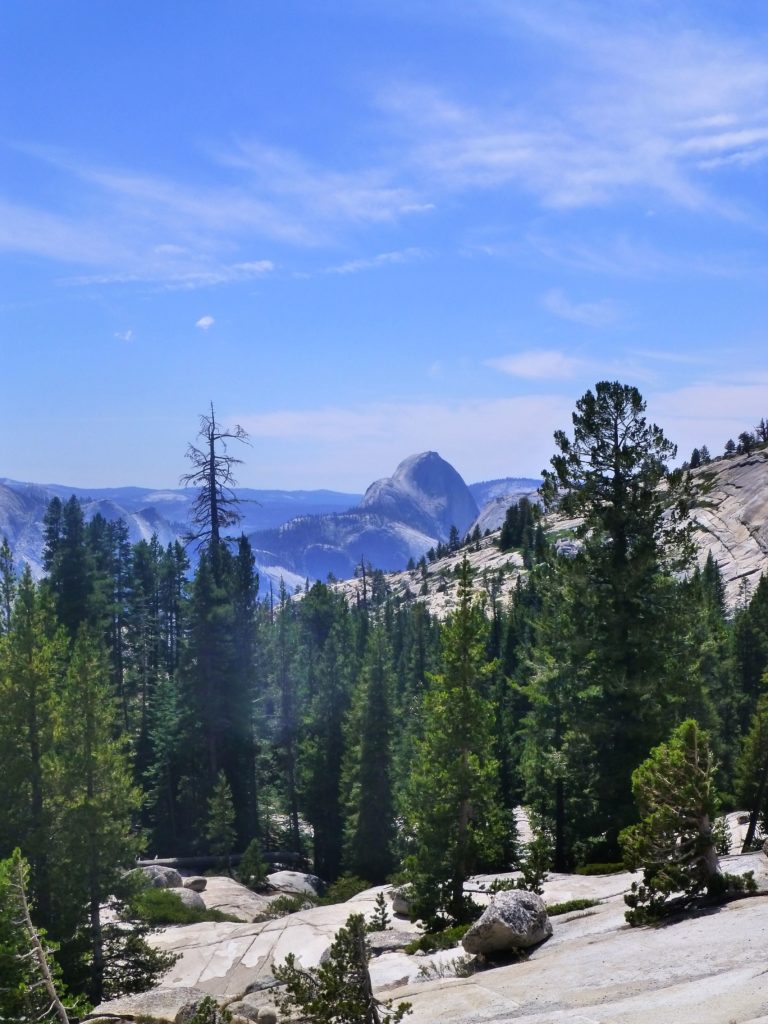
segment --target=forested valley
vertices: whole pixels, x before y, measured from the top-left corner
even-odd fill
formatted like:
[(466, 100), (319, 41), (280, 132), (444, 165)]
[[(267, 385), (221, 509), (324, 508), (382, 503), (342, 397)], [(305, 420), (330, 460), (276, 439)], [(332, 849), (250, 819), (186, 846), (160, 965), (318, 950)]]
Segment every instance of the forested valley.
[[(124, 524), (97, 517), (86, 523), (77, 499), (51, 501), (45, 520), (45, 576), (39, 581), (15, 565), (6, 543), (0, 553), (0, 890), (23, 876), (35, 924), (51, 947), (54, 971), (66, 990), (91, 1002), (140, 986), (160, 968), (140, 929), (109, 928), (99, 911), (109, 898), (119, 899), (136, 857), (251, 854), (270, 863), (289, 853), (329, 884), (347, 874), (374, 884), (393, 878), (412, 884), (414, 914), (432, 927), (468, 919), (463, 883), (473, 872), (516, 869), (535, 856), (544, 868), (562, 871), (622, 861), (621, 832), (638, 820), (631, 775), (654, 749), (691, 718), (706, 733), (716, 766), (717, 812), (746, 807), (759, 827), (766, 810), (768, 765), (768, 579), (730, 613), (716, 562), (697, 569), (686, 519), (686, 472), (670, 470), (675, 448), (647, 418), (636, 389), (604, 383), (578, 401), (571, 433), (559, 432), (542, 491), (544, 505), (580, 517), (580, 547), (570, 558), (555, 554), (551, 521), (526, 504), (509, 516), (504, 543), (524, 549), (526, 564), (510, 604), (476, 598), (468, 561), (458, 567), (459, 602), (445, 622), (433, 617), (419, 600), (394, 601), (380, 573), (352, 605), (327, 582), (308, 583), (301, 594), (262, 592), (247, 538), (232, 536), (237, 510), (228, 498), (232, 467), (224, 445), (234, 437), (205, 416), (198, 455), (199, 527), (191, 544), (129, 543)], [(3, 987), (21, 993), (31, 970), (21, 951), (3, 962)], [(22, 943), (8, 901), (0, 918), (0, 946), (7, 955)], [(516, 832), (515, 808), (526, 806), (537, 840), (524, 850)]]

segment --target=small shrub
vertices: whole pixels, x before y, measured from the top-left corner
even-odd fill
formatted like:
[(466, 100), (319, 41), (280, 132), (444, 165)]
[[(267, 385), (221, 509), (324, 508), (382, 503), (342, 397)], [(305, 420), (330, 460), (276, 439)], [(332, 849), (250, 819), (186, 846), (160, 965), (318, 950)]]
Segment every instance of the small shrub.
[(345, 873), (329, 885), (324, 895), (320, 901), (320, 905), (331, 905), (345, 902), (361, 892), (371, 887), (371, 883), (351, 874)]
[(410, 1011), (410, 1003), (401, 1003), (394, 1008), (391, 1001), (381, 1002), (373, 996), (368, 968), (369, 948), (365, 933), (365, 923), (362, 914), (353, 914), (335, 936), (327, 957), (318, 967), (303, 969), (297, 963), (295, 954), (289, 952), (284, 963), (273, 966), (274, 977), (285, 987), (276, 999), (281, 1013), (293, 1019), (298, 1015), (301, 1020), (318, 1024), (342, 1024), (348, 1022), (378, 1021), (382, 1024), (398, 1024)]
[(244, 852), (236, 871), (239, 881), (254, 891), (261, 891), (266, 885), (266, 877), (268, 873), (268, 869), (262, 858), (259, 841), (253, 838)]
[(391, 920), (388, 913), (386, 901), (384, 894), (380, 892), (377, 896), (375, 902), (375, 909), (372, 917), (365, 927), (369, 932), (382, 931), (390, 927)]
[(477, 971), (477, 962), (475, 956), (463, 955), (453, 958), (452, 960), (439, 962), (431, 961), (420, 966), (417, 973), (418, 978), (425, 980), (432, 980), (453, 977), (463, 978), (472, 976)]
[(213, 909), (202, 909), (186, 906), (177, 894), (167, 889), (146, 888), (133, 895), (122, 914), (128, 919), (144, 921), (152, 927), (171, 925), (183, 925), (204, 922), (239, 922), (238, 918)]
[(418, 952), (425, 952), (429, 953), (452, 948), (458, 944), (469, 928), (471, 924), (459, 924), (438, 932), (426, 933), (405, 946), (405, 953), (412, 954)]
[(626, 865), (622, 862), (607, 862), (605, 863), (590, 863), (580, 866), (575, 869), (575, 873), (581, 875), (588, 876), (621, 873), (627, 870)]
[(553, 904), (547, 907), (547, 912), (550, 917), (562, 915), (574, 911), (588, 909), (599, 905), (600, 901), (596, 899), (580, 898)]
[(307, 894), (283, 894), (271, 901), (261, 914), (257, 915), (256, 921), (262, 921), (280, 918), (295, 913), (311, 909), (319, 904), (317, 899)]
[(195, 1012), (194, 1016), (190, 1019), (189, 1024), (228, 1024), (233, 1020), (232, 1015), (226, 1008), (220, 1008), (214, 999), (207, 995), (202, 1001)]
[(730, 854), (731, 840), (731, 830), (724, 816), (716, 819), (712, 827), (712, 835), (718, 856), (727, 856)]

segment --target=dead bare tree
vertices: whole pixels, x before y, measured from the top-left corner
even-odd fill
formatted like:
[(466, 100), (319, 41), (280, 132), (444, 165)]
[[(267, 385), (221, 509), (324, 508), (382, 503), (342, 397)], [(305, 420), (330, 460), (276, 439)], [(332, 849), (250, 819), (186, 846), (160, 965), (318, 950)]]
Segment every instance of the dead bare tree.
[(180, 478), (180, 485), (198, 487), (198, 493), (192, 505), (190, 529), (186, 537), (187, 543), (195, 542), (215, 549), (220, 543), (223, 530), (238, 523), (241, 517), (238, 508), (240, 501), (233, 489), (237, 484), (232, 469), (243, 461), (227, 452), (227, 441), (233, 441), (249, 444), (248, 433), (239, 424), (227, 429), (216, 421), (214, 408), (212, 402), (210, 415), (204, 414), (200, 416), (199, 444), (189, 444), (185, 456), (192, 464), (192, 470)]

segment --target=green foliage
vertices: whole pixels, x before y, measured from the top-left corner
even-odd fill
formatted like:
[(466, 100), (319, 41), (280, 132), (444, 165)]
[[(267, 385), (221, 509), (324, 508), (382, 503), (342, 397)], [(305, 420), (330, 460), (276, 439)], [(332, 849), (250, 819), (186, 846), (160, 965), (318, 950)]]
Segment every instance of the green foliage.
[(253, 838), (246, 848), (237, 867), (237, 876), (242, 883), (255, 891), (259, 891), (265, 887), (268, 868), (262, 858), (260, 842)]
[(331, 905), (346, 902), (359, 893), (371, 888), (370, 882), (350, 873), (344, 873), (332, 883), (328, 887), (319, 901), (320, 905)]
[(436, 932), (426, 932), (405, 946), (405, 952), (411, 955), (418, 952), (424, 952), (429, 953), (452, 948), (459, 944), (461, 940), (471, 926), (471, 922), (466, 922), (458, 925), (454, 925)]
[(127, 920), (138, 919), (153, 927), (192, 924), (207, 921), (219, 922), (226, 921), (238, 921), (239, 919), (215, 909), (201, 909), (185, 905), (176, 893), (168, 889), (156, 888), (148, 886), (132, 896), (122, 913)]
[(52, 956), (56, 947), (46, 940), (45, 932), (32, 926), (27, 902), (26, 891), (29, 884), (29, 867), (17, 848), (10, 859), (0, 861), (0, 1020), (16, 1024), (55, 1019), (57, 1015), (52, 1004), (51, 992), (71, 1007), (62, 982), (60, 969)]
[(236, 836), (234, 824), (235, 816), (231, 787), (223, 770), (218, 773), (214, 789), (208, 801), (208, 818), (205, 832), (211, 852), (226, 860), (232, 851)]
[(622, 862), (608, 862), (604, 863), (594, 862), (578, 866), (574, 873), (586, 876), (590, 876), (621, 873), (626, 871), (626, 865)]
[(707, 724), (714, 723), (714, 711), (705, 690), (690, 635), (695, 612), (679, 573), (690, 564), (691, 542), (686, 517), (690, 499), (685, 475), (668, 470), (676, 449), (659, 427), (646, 421), (644, 401), (636, 388), (603, 380), (576, 402), (572, 436), (557, 430), (551, 468), (544, 472), (543, 496), (548, 508), (558, 502), (563, 511), (580, 518), (581, 549), (575, 557), (558, 559), (542, 573), (543, 605), (531, 651), (528, 691), (531, 706), (525, 729), (525, 749), (522, 766), (526, 784), (525, 800), (553, 822), (556, 870), (569, 870), (578, 859), (616, 859), (619, 829), (633, 820), (630, 775), (650, 749), (685, 715), (694, 715)]
[(413, 890), (414, 915), (431, 924), (446, 916), (458, 922), (468, 919), (471, 911), (463, 891), (464, 881), (479, 867), (497, 860), (512, 827), (499, 806), (499, 765), (494, 753), (493, 733), (494, 707), (486, 695), (486, 683), (491, 667), (483, 656), (488, 626), (481, 609), (472, 600), (471, 569), (465, 556), (458, 588), (458, 607), (445, 624), (443, 635), (444, 671), (433, 678), (423, 700), (423, 734), (418, 741), (406, 798), (405, 828), (414, 841), (404, 866)]
[(310, 1024), (398, 1024), (410, 1010), (410, 1003), (401, 1003), (394, 1009), (390, 1001), (382, 1003), (374, 997), (367, 965), (369, 954), (363, 915), (349, 916), (345, 925), (337, 934), (330, 948), (328, 958), (316, 968), (305, 970), (298, 966), (294, 954), (289, 954), (284, 964), (273, 967), (274, 977), (285, 986), (285, 994), (277, 997), (281, 1012), (292, 1013), (298, 1010), (302, 1019)]
[(284, 894), (273, 899), (258, 916), (257, 920), (268, 920), (275, 919), (310, 909), (318, 905), (318, 899), (308, 894), (300, 894), (292, 895)]
[(229, 1024), (232, 1020), (232, 1014), (228, 1009), (219, 1007), (214, 998), (210, 996), (206, 996), (201, 1002), (194, 1014), (189, 1020), (188, 1024)]
[(591, 908), (600, 905), (600, 901), (596, 899), (580, 898), (553, 904), (547, 906), (547, 912), (550, 917), (557, 916), (572, 912)]
[(627, 865), (631, 869), (643, 868), (643, 884), (633, 883), (631, 893), (625, 899), (630, 909), (625, 916), (630, 924), (640, 924), (658, 918), (669, 911), (669, 903), (677, 909), (686, 906), (707, 890), (711, 895), (720, 889), (722, 884), (712, 826), (715, 810), (715, 767), (709, 747), (708, 737), (693, 720), (688, 720), (674, 730), (669, 740), (653, 749), (648, 759), (633, 772), (632, 784), (641, 820), (621, 833), (621, 840)]
[(391, 921), (387, 907), (386, 899), (383, 893), (378, 893), (374, 903), (375, 909), (371, 918), (366, 926), (367, 930), (372, 932), (385, 930), (389, 928)]
[(370, 879), (375, 884), (382, 883), (393, 868), (394, 818), (392, 730), (393, 726), (392, 708), (394, 683), (391, 665), (392, 653), (383, 625), (377, 624), (369, 631), (361, 675), (347, 725), (348, 740), (344, 776), (347, 818), (345, 828), (344, 861), (351, 871)]

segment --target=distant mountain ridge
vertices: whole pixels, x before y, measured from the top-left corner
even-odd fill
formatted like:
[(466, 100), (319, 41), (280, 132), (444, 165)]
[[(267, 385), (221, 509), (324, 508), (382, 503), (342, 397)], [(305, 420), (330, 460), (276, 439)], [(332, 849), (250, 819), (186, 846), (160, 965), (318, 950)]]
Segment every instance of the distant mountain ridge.
[[(527, 492), (539, 482), (509, 478), (467, 486), (457, 471), (434, 451), (407, 456), (391, 476), (373, 482), (363, 495), (328, 490), (296, 491), (237, 489), (242, 517), (238, 530), (250, 537), (260, 574), (278, 584), (282, 577), (290, 589), (309, 579), (325, 579), (329, 573), (341, 578), (353, 575), (361, 560), (381, 569), (403, 569), (412, 557), (415, 561), (437, 544), (447, 540), (452, 525), (464, 536), (483, 515), (483, 496), (493, 493), (504, 510), (524, 487)], [(184, 536), (195, 491), (191, 489), (157, 489), (138, 487), (93, 488), (21, 482), (0, 477), (0, 537), (7, 536), (17, 561), (29, 563), (36, 575), (42, 571), (43, 519), (48, 504), (54, 496), (66, 501), (73, 494), (82, 502), (86, 520), (98, 514), (109, 520), (124, 519), (132, 543), (156, 534), (163, 545)]]

